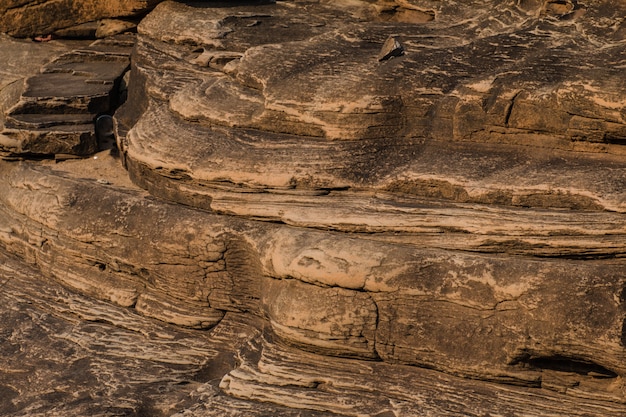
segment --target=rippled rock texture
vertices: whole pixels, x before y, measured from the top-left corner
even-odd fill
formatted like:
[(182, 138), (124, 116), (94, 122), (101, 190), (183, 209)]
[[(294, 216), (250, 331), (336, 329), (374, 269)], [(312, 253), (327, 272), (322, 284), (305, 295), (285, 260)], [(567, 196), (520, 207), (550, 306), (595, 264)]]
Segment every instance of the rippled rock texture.
[[(468, 2), (277, 2), (273, 4), (162, 3), (139, 24), (137, 37), (115, 37), (87, 45), (51, 44), (41, 58), (42, 71), (7, 71), (0, 93), (3, 115), (0, 197), (0, 248), (7, 253), (3, 297), (7, 299), (6, 322), (11, 324), (3, 350), (23, 364), (3, 371), (4, 411), (14, 414), (171, 415), (440, 415), (623, 415), (626, 410), (626, 281), (624, 274), (626, 247), (626, 110), (624, 2), (478, 1)], [(55, 123), (18, 125), (16, 120), (72, 117), (80, 106), (86, 140), (58, 136)], [(117, 148), (85, 159), (66, 160), (105, 148), (91, 124), (99, 114), (114, 113)], [(86, 77), (73, 94), (29, 94), (51, 71), (57, 77)], [(59, 346), (59, 356), (41, 355), (30, 331)], [(52, 371), (40, 375), (40, 388), (28, 397), (29, 369), (39, 366)], [(77, 375), (84, 375), (86, 387), (107, 383), (104, 391), (67, 389)], [(52, 376), (64, 360), (77, 369)]]

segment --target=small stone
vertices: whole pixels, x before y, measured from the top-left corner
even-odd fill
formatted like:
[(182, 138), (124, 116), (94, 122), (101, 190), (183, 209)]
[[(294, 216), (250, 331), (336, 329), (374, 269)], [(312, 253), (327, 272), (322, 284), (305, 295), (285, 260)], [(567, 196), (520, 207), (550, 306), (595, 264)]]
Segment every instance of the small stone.
[(378, 57), (378, 61), (385, 61), (390, 59), (394, 57), (398, 57), (404, 55), (404, 49), (396, 36), (390, 36), (385, 42), (380, 52)]

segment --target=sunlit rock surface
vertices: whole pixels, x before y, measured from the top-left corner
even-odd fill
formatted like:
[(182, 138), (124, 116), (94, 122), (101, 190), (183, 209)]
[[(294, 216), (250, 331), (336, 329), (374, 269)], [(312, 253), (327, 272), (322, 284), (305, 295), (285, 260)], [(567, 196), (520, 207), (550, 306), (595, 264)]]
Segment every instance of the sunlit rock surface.
[(160, 0), (27, 0), (1, 0), (0, 5), (0, 32), (19, 37), (35, 37), (41, 35), (49, 35), (56, 31), (74, 27), (107, 18), (136, 16), (144, 14), (158, 4)]
[[(625, 261), (626, 105), (624, 2), (462, 2), (399, 1), (395, 2), (283, 2), (249, 5), (163, 2), (139, 24), (138, 33), (91, 42), (48, 42), (46, 46), (3, 38), (19, 60), (1, 74), (0, 103), (2, 109), (0, 207), (1, 286), (4, 303), (0, 409), (8, 415), (170, 415), (190, 416), (299, 415), (419, 415), (622, 416), (626, 411), (626, 296)], [(68, 94), (28, 94), (48, 73), (87, 78)], [(83, 114), (84, 140), (58, 135), (56, 120)], [(114, 134), (94, 121), (100, 115), (114, 113)], [(25, 124), (23, 113), (44, 122)]]

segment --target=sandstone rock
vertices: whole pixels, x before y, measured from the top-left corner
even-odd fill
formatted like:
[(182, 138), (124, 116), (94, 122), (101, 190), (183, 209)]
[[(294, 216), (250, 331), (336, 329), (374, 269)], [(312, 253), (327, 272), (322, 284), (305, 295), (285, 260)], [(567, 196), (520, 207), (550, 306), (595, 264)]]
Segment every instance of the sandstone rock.
[[(13, 69), (0, 91), (8, 127), (21, 114), (54, 116), (39, 127), (37, 141), (16, 143), (10, 130), (3, 135), (4, 155), (22, 161), (0, 161), (0, 252), (19, 256), (0, 270), (9, 312), (5, 319), (38, 329), (42, 340), (58, 341), (59, 356), (47, 355), (55, 371), (61, 362), (102, 351), (105, 358), (88, 362), (105, 375), (115, 372), (109, 356), (119, 357), (120, 376), (87, 412), (81, 403), (64, 402), (61, 415), (106, 414), (115, 395), (128, 402), (117, 414), (240, 415), (624, 415), (625, 409), (626, 302), (624, 273), (626, 234), (624, 82), (620, 69), (625, 64), (621, 4), (538, 1), (504, 2), (477, 0), (463, 3), (431, 1), (361, 2), (282, 2), (258, 5), (163, 2), (139, 24), (125, 104), (113, 116), (121, 160), (105, 152), (83, 160), (27, 161), (29, 155), (85, 154), (69, 142), (50, 140), (57, 118), (75, 124), (100, 115), (88, 110), (114, 96), (111, 88), (82, 96), (79, 86), (61, 103), (32, 93), (38, 113), (14, 111), (29, 108), (29, 93), (51, 69), (91, 65), (92, 54), (120, 65), (95, 79), (120, 79), (131, 42), (99, 41), (80, 59), (57, 58), (26, 80), (24, 91), (10, 82), (25, 79)], [(43, 373), (40, 390), (20, 403), (27, 381), (0, 385), (8, 413), (48, 412), (53, 377)], [(385, 40), (401, 38), (404, 55), (378, 61)], [(127, 375), (144, 365), (146, 400), (137, 399), (136, 379)], [(161, 399), (156, 398), (154, 380), (175, 372)], [(31, 132), (35, 121), (22, 119), (16, 131)], [(9, 343), (0, 346), (11, 357), (25, 358)], [(22, 329), (12, 340), (38, 340)], [(37, 353), (17, 362), (36, 367)], [(103, 384), (99, 373), (85, 384)], [(35, 314), (38, 304), (50, 317)], [(69, 370), (60, 377), (75, 383)], [(129, 330), (142, 336), (130, 342)]]
[[(245, 312), (267, 318), (275, 334), (285, 341), (310, 351), (424, 366), (463, 376), (542, 387), (545, 373), (575, 372), (564, 378), (588, 396), (597, 390), (621, 398), (620, 378), (625, 374), (623, 339), (623, 264), (620, 260), (594, 261), (576, 260), (567, 255), (550, 259), (504, 258), (499, 254), (480, 254), (424, 248), (418, 232), (410, 240), (385, 237), (347, 236), (321, 231), (308, 231), (201, 212), (145, 199), (139, 191), (117, 190), (114, 182), (104, 186), (95, 181), (71, 181), (44, 168), (24, 164), (3, 167), (2, 205), (3, 209), (2, 240), (4, 249), (22, 256), (73, 289), (124, 306), (132, 306), (145, 315), (190, 327), (211, 327), (219, 323), (225, 311)], [(564, 387), (549, 381), (546, 388)], [(94, 219), (86, 224), (79, 218)], [(618, 239), (623, 241), (623, 225)]]
[(0, 341), (0, 412), (6, 416), (31, 415), (64, 416), (92, 415), (96, 416), (141, 414), (155, 416), (166, 416), (196, 405), (200, 401), (192, 395), (197, 389), (205, 392), (218, 384), (222, 375), (235, 367), (235, 354), (248, 340), (258, 337), (257, 323), (249, 317), (227, 317), (210, 334), (187, 329), (142, 317), (129, 310), (74, 293), (43, 277), (22, 263), (2, 254), (0, 258), (2, 331)]
[[(153, 193), (168, 188), (168, 197), (189, 204), (187, 195), (206, 195), (199, 205), (216, 209), (226, 183), (232, 184), (235, 196), (239, 189), (306, 192), (344, 189), (390, 191), (469, 202), (522, 206), (624, 211), (620, 169), (609, 168), (600, 175), (601, 167), (616, 167), (622, 164), (624, 123), (622, 112), (623, 81), (612, 61), (623, 53), (623, 44), (614, 42), (611, 33), (602, 38), (578, 36), (575, 26), (532, 17), (521, 11), (505, 27), (496, 22), (480, 31), (474, 26), (451, 27), (455, 16), (444, 16), (427, 27), (372, 23), (359, 28), (348, 13), (319, 29), (319, 20), (331, 11), (310, 5), (288, 38), (277, 29), (269, 41), (257, 35), (264, 27), (279, 28), (278, 21), (289, 23), (289, 9), (282, 5), (253, 9), (223, 8), (216, 11), (164, 2), (139, 27), (140, 36), (134, 70), (135, 86), (128, 108), (146, 110), (142, 118), (119, 112), (122, 129), (134, 128), (120, 139), (129, 170), (138, 182), (155, 172)], [(375, 58), (389, 33), (403, 31), (406, 55), (378, 65)], [(203, 57), (212, 51), (243, 55), (216, 71), (193, 54), (200, 45)], [(280, 211), (251, 212), (238, 205), (240, 213), (287, 221)], [(589, 23), (609, 18), (598, 5), (584, 14)], [(550, 48), (539, 32), (553, 33), (562, 47)], [(590, 48), (584, 63), (566, 51)], [(186, 21), (192, 30), (187, 34), (173, 30), (177, 22)], [(243, 24), (252, 16), (262, 24), (253, 26)], [(185, 191), (178, 191), (181, 175), (186, 178)], [(598, 50), (594, 42), (606, 42), (607, 49)], [(180, 152), (181, 141), (194, 153)], [(547, 51), (543, 57), (526, 51)], [(165, 173), (175, 169), (174, 182)], [(495, 9), (508, 16), (511, 9)], [(162, 77), (164, 66), (171, 75)]]
[(100, 38), (104, 38), (122, 33), (136, 29), (136, 23), (131, 21), (127, 21), (119, 19), (102, 19), (98, 24), (97, 28), (95, 32), (95, 37)]
[(378, 61), (384, 61), (396, 57), (400, 56), (404, 54), (404, 49), (399, 41), (396, 37), (390, 36), (385, 42), (378, 57)]
[(76, 1), (72, 0), (52, 1), (11, 0), (0, 3), (0, 32), (17, 37), (33, 37), (39, 35), (48, 34), (58, 30), (106, 18), (136, 16), (145, 13), (158, 4), (160, 0), (98, 0)]
[(0, 133), (4, 139), (0, 147), (0, 153), (4, 156), (17, 156), (27, 154), (52, 155), (59, 154), (88, 155), (98, 150), (99, 144), (94, 131), (94, 122), (98, 115), (113, 112), (118, 103), (120, 79), (129, 66), (129, 54), (135, 39), (120, 37), (120, 38), (97, 41), (90, 45), (58, 56), (42, 68), (39, 74), (33, 75), (25, 80), (23, 90), (12, 94), (5, 105), (4, 128)]
[(88, 22), (55, 31), (54, 30), (53, 37), (60, 38), (67, 38), (90, 39), (95, 39), (98, 26), (98, 22)]
[(354, 356), (362, 358), (377, 358), (375, 347), (377, 308), (369, 295), (339, 288), (322, 288), (295, 280), (266, 280), (263, 284), (263, 302), (273, 329), (276, 335), (308, 350), (318, 351), (334, 356)]

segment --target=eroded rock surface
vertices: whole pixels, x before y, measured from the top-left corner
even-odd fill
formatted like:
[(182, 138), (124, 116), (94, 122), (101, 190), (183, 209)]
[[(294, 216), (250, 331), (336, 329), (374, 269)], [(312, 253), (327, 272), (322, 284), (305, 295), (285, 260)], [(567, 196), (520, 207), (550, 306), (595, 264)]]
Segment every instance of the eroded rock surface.
[[(72, 371), (41, 375), (41, 390), (25, 397), (29, 376), (0, 384), (7, 413), (121, 415), (141, 414), (193, 416), (242, 415), (439, 415), (623, 415), (626, 411), (625, 211), (626, 151), (624, 4), (620, 2), (473, 2), (279, 2), (271, 4), (162, 3), (140, 23), (129, 74), (122, 80), (132, 39), (110, 38), (90, 46), (58, 44), (24, 75), (9, 68), (0, 87), (5, 125), (0, 179), (0, 250), (8, 254), (3, 271), (8, 322), (24, 321), (63, 352), (46, 360), (53, 372), (64, 358), (88, 375), (87, 385), (108, 379), (107, 392), (80, 391), (62, 408), (51, 408), (55, 397), (70, 398), (60, 381), (74, 381)], [(86, 142), (52, 139), (55, 123), (41, 123), (36, 140), (14, 143), (12, 137), (34, 130), (18, 118), (75, 117), (41, 94), (27, 94), (50, 73), (101, 80), (93, 94), (69, 94), (64, 108), (75, 108), (84, 101), (110, 106), (77, 113), (92, 119)], [(125, 90), (128, 85), (128, 99), (114, 115), (120, 160), (105, 150), (88, 159), (68, 160), (60, 154), (87, 155), (99, 150), (92, 118), (114, 110)], [(37, 354), (26, 353), (21, 365), (4, 374), (23, 375), (37, 364)], [(31, 335), (16, 330), (9, 339), (26, 345)], [(91, 69), (93, 48), (106, 75)], [(119, 353), (135, 343), (141, 346), (138, 355)], [(18, 354), (13, 342), (4, 345), (9, 356)], [(58, 160), (27, 161), (34, 155)], [(113, 397), (125, 404), (111, 410)], [(39, 311), (55, 311), (50, 319)]]
[[(254, 194), (293, 189), (294, 200), (307, 192), (332, 190), (389, 191), (468, 202), (521, 206), (624, 211), (623, 177), (624, 97), (626, 90), (621, 68), (625, 47), (615, 28), (604, 36), (580, 28), (618, 17), (598, 5), (588, 6), (578, 21), (546, 16), (508, 4), (488, 19), (483, 14), (456, 24), (465, 10), (440, 10), (441, 18), (422, 26), (375, 21), (363, 24), (354, 10), (304, 3), (301, 13), (293, 13), (293, 5), (286, 3), (252, 8), (196, 8), (166, 1), (142, 22), (133, 70), (136, 82), (128, 111), (119, 116), (124, 125), (135, 127), (121, 140), (128, 168), (139, 184), (151, 175), (152, 193), (164, 190), (177, 201), (219, 210), (221, 198), (231, 189), (235, 199), (243, 188)], [(391, 33), (401, 39), (405, 54), (379, 63), (377, 55)], [(238, 210), (257, 216), (289, 221), (268, 203), (262, 211), (240, 202)], [(141, 118), (133, 117), (137, 109), (147, 109)], [(200, 204), (189, 200), (198, 195), (205, 195)], [(189, 30), (174, 30), (184, 20)]]
[(50, 34), (56, 31), (107, 18), (138, 16), (152, 9), (161, 0), (83, 0), (79, 1), (71, 0), (3, 0), (0, 4), (0, 33), (5, 33), (17, 37), (32, 37)]
[(135, 39), (130, 35), (98, 41), (55, 57), (39, 69), (38, 73), (13, 81), (12, 85), (1, 91), (4, 114), (0, 121), (0, 154), (5, 157), (28, 155), (42, 156), (67, 155), (84, 156), (92, 154), (104, 146), (107, 138), (99, 138), (93, 127), (98, 116), (112, 113), (118, 105), (122, 77), (129, 67), (129, 55)]

